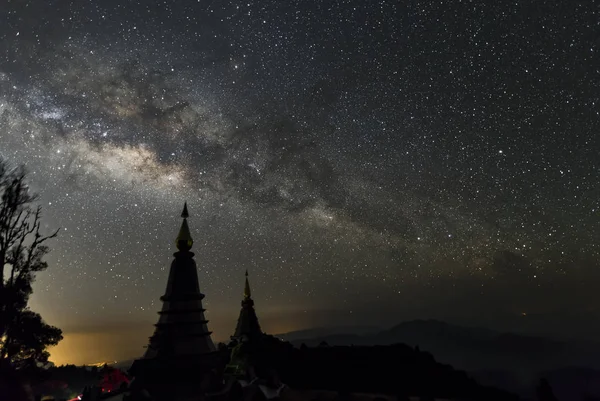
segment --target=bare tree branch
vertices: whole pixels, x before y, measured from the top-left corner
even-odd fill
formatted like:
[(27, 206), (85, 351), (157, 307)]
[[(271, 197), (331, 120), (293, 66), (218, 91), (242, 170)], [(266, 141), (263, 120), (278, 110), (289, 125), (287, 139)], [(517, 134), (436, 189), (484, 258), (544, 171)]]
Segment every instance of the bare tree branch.
[[(50, 251), (45, 242), (57, 236), (59, 229), (48, 235), (42, 234), (41, 229), (42, 208), (33, 204), (37, 196), (30, 193), (26, 181), (26, 173), (24, 168), (11, 168), (6, 161), (0, 159), (0, 360), (5, 357), (16, 358), (27, 354), (29, 358), (43, 358), (47, 353), (44, 347), (54, 344), (61, 339), (60, 330), (44, 323), (39, 315), (27, 309), (27, 303), (32, 292), (32, 284), (35, 278), (35, 273), (47, 269), (47, 264), (42, 258)], [(38, 333), (30, 332), (39, 329)]]

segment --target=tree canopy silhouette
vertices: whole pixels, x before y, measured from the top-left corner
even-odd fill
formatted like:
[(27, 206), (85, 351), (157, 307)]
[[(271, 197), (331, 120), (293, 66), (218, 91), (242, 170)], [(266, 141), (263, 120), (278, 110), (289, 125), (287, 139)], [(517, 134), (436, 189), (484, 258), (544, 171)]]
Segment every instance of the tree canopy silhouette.
[(43, 259), (50, 249), (44, 243), (57, 235), (58, 230), (47, 235), (41, 234), (41, 207), (33, 205), (37, 196), (29, 191), (24, 167), (13, 168), (6, 160), (0, 158), (0, 364), (8, 363), (16, 368), (39, 363), (47, 362), (49, 354), (46, 350), (48, 346), (57, 344), (62, 338), (61, 330), (45, 323), (40, 315), (27, 308), (29, 298), (33, 291), (32, 286), (36, 273), (47, 269), (47, 264)]
[(302, 390), (334, 391), (339, 393), (338, 401), (351, 399), (351, 394), (360, 393), (394, 396), (399, 400), (405, 400), (412, 396), (419, 396), (429, 399), (441, 398), (474, 401), (514, 401), (520, 399), (516, 395), (497, 389), (480, 385), (464, 372), (437, 362), (432, 355), (403, 344), (398, 344), (383, 346), (323, 346), (295, 348), (292, 344), (280, 340), (273, 336), (263, 335), (262, 340), (251, 343), (248, 352), (248, 362), (258, 377), (267, 378), (271, 370), (276, 372), (281, 381), (291, 388)]

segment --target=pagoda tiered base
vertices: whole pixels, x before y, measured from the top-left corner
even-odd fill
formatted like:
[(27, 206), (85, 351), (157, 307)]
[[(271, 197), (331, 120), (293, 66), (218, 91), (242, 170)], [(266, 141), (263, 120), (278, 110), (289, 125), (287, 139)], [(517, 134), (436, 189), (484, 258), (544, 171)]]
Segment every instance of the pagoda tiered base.
[(218, 352), (208, 354), (176, 356), (165, 358), (139, 359), (134, 362), (129, 372), (135, 378), (131, 385), (131, 392), (130, 401), (146, 400), (161, 401), (170, 401), (195, 399), (219, 386), (221, 379), (218, 373), (223, 371), (224, 363), (223, 353)]

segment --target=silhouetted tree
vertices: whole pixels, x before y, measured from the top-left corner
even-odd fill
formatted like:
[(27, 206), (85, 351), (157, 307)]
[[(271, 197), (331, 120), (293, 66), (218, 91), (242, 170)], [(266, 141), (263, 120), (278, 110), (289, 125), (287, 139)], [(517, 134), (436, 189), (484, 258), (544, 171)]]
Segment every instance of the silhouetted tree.
[(438, 363), (429, 353), (418, 351), (408, 346), (401, 344), (386, 346), (354, 346), (306, 347), (302, 349), (289, 347), (289, 343), (272, 341), (260, 353), (262, 358), (270, 357), (271, 365), (279, 374), (282, 382), (293, 388), (302, 389), (318, 389), (338, 392), (338, 400), (349, 394), (358, 393), (374, 393), (398, 396), (397, 401), (404, 401), (409, 396), (431, 396), (439, 398), (496, 401), (508, 401), (519, 400), (516, 396), (500, 390), (480, 386), (464, 372), (455, 370), (451, 366)]
[(32, 285), (36, 273), (47, 268), (47, 264), (42, 258), (50, 251), (44, 242), (56, 236), (58, 231), (46, 236), (41, 233), (41, 208), (32, 206), (36, 197), (29, 192), (24, 167), (12, 168), (4, 159), (0, 159), (0, 362), (8, 361), (14, 367), (21, 367), (23, 363), (30, 364), (47, 361), (48, 355), (44, 348), (56, 344), (63, 338), (60, 329), (45, 324), (39, 315), (29, 310), (27, 304), (32, 291)]
[(40, 362), (44, 362), (48, 360), (49, 354), (46, 350), (47, 345), (55, 345), (62, 339), (61, 330), (57, 328), (44, 323), (40, 315), (29, 310), (24, 310), (17, 314), (16, 318), (7, 331), (7, 337), (4, 346), (4, 352), (6, 357), (16, 366), (21, 368), (28, 364), (34, 366)]

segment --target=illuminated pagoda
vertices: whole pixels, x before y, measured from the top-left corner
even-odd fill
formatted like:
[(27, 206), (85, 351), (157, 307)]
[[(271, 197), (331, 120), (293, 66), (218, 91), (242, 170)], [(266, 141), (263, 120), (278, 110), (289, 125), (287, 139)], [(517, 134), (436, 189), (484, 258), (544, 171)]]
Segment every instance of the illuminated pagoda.
[(205, 296), (200, 291), (196, 264), (191, 250), (193, 242), (187, 221), (189, 213), (185, 203), (182, 215), (183, 221), (176, 242), (178, 250), (171, 265), (165, 294), (160, 298), (163, 304), (154, 333), (151, 337), (144, 356), (133, 363), (129, 373), (134, 377), (131, 389), (138, 395), (132, 399), (144, 399), (144, 395), (154, 400), (167, 400), (184, 399), (188, 396), (198, 394), (202, 391), (200, 387), (208, 373), (219, 365), (219, 355), (211, 338), (211, 333), (208, 329), (202, 302)]
[(232, 336), (232, 340), (241, 340), (245, 337), (251, 340), (260, 338), (263, 334), (254, 308), (254, 302), (251, 296), (251, 291), (248, 278), (248, 272), (246, 269), (245, 278), (245, 282), (243, 298), (241, 304), (242, 308), (238, 319), (234, 335)]

